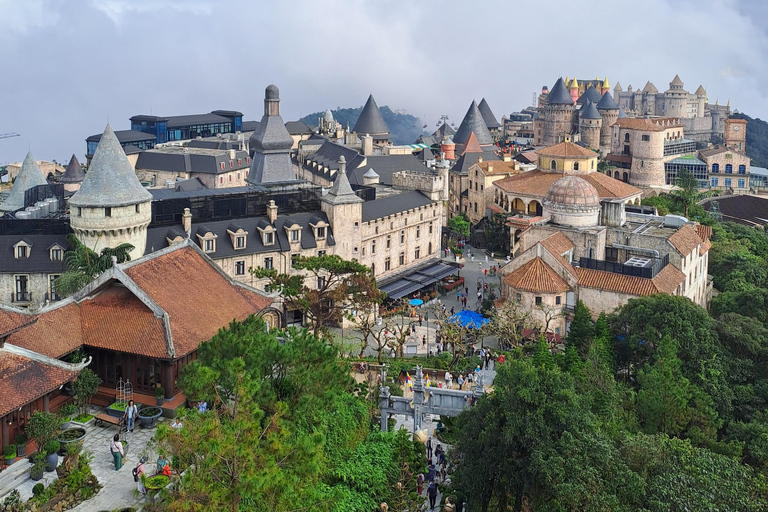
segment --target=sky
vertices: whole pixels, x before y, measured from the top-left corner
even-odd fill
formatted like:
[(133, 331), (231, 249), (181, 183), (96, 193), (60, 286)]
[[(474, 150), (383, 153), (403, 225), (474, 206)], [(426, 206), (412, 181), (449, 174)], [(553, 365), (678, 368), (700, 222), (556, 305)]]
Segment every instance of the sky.
[(262, 118), (264, 89), (272, 82), (280, 88), (282, 116), (285, 121), (328, 108), (362, 106), (371, 92), (379, 104), (418, 116), (432, 129), (442, 113), (458, 125), (472, 100), (485, 97), (497, 118), (528, 106), (544, 84), (551, 88), (558, 77), (607, 78), (612, 85), (643, 87), (649, 79), (662, 92), (677, 72), (691, 93), (702, 83), (711, 102), (718, 100), (754, 117), (768, 118), (768, 0), (648, 0), (628, 2), (540, 0), (398, 0), (376, 1), (350, 0), (0, 0), (0, 133), (17, 132), (22, 136), (0, 139), (0, 164), (22, 161), (28, 150), (39, 160), (66, 162), (73, 153), (84, 162), (85, 137), (102, 132), (108, 121), (115, 130), (129, 129), (129, 117), (140, 114), (179, 115), (226, 109), (243, 111), (245, 121)]

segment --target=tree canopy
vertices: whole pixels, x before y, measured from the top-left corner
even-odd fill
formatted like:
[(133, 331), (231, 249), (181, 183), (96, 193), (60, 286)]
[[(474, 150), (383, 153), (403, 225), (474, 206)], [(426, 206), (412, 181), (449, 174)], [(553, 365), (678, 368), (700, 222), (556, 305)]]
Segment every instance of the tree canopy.
[(130, 260), (130, 253), (134, 248), (131, 244), (123, 243), (114, 248), (104, 248), (99, 254), (82, 244), (75, 234), (71, 233), (66, 236), (69, 248), (64, 255), (65, 272), (55, 280), (55, 292), (61, 296), (69, 296), (85, 286), (106, 270), (113, 266), (113, 256), (119, 264)]

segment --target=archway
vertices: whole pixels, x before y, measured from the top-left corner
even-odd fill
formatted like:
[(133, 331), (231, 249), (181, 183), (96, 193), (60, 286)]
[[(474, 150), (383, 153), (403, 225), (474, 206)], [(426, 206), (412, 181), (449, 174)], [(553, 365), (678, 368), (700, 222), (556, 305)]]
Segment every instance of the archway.
[(542, 206), (538, 201), (534, 200), (528, 204), (527, 211), (528, 215), (535, 215), (539, 216), (542, 215)]
[(550, 163), (550, 169), (553, 170), (557, 170), (557, 164), (556, 160), (552, 159)]
[(615, 171), (614, 176), (614, 178), (618, 180), (619, 178), (620, 180), (620, 176), (619, 171)]
[(523, 200), (519, 198), (515, 198), (512, 203), (512, 209), (519, 212), (523, 213), (526, 211), (526, 207), (524, 202)]
[(623, 173), (622, 181), (626, 183), (627, 181), (628, 183), (628, 173), (626, 172)]

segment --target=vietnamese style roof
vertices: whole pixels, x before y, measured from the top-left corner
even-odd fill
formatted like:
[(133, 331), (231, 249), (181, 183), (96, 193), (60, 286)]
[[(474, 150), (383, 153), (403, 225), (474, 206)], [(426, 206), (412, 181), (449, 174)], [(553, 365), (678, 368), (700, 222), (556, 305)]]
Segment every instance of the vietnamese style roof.
[(337, 171), (335, 180), (331, 189), (326, 196), (323, 197), (323, 200), (331, 204), (343, 204), (362, 203), (363, 199), (356, 195), (352, 189), (347, 176), (346, 169), (346, 161), (343, 155), (339, 158), (339, 170)]
[(601, 97), (600, 93), (594, 86), (590, 86), (577, 100), (577, 104), (584, 104), (588, 100), (592, 102), (592, 103), (596, 103), (600, 101)]
[[(0, 211), (10, 212), (24, 208), (25, 192), (34, 187), (47, 184), (46, 179), (30, 152), (29, 151), (23, 162), (9, 195), (0, 205)], [(123, 149), (120, 149), (121, 154)]]
[[(278, 107), (277, 113), (272, 114), (265, 107), (265, 112), (256, 129), (250, 139), (250, 144), (254, 152), (252, 165), (247, 179), (248, 183), (255, 184), (282, 182), (296, 180), (290, 156), (290, 152), (293, 145), (293, 140), (280, 115)], [(265, 101), (279, 102), (279, 89), (274, 85), (269, 85), (265, 91)]]
[(147, 202), (152, 200), (152, 196), (141, 184), (123, 149), (109, 124), (108, 124), (97, 147), (87, 173), (79, 189), (68, 201), (71, 206), (96, 207), (117, 207)]
[(547, 105), (556, 105), (560, 104), (567, 105), (573, 105), (573, 101), (569, 92), (562, 78), (559, 78), (554, 85), (547, 96)]
[(480, 103), (478, 107), (487, 127), (491, 129), (501, 128), (501, 124), (497, 120), (495, 116), (491, 110), (485, 98), (482, 98)]
[(579, 112), (579, 119), (602, 119), (602, 117), (595, 106), (595, 103), (588, 99), (582, 107)]
[(597, 105), (597, 110), (614, 110), (619, 108), (618, 104), (614, 100), (610, 93), (611, 92), (606, 92), (601, 98)]
[[(513, 175), (496, 181), (492, 184), (505, 192), (535, 197), (544, 198), (550, 186), (565, 175), (561, 173), (545, 172), (539, 169)], [(592, 172), (587, 174), (580, 174), (579, 177), (585, 180), (596, 189), (601, 199), (611, 199), (616, 198), (624, 199), (636, 196), (642, 192), (638, 188), (598, 172)]]
[(540, 293), (561, 293), (571, 290), (567, 283), (559, 274), (543, 261), (541, 257), (536, 257), (506, 275), (503, 280), (510, 287), (516, 290), (521, 290)]
[(569, 209), (599, 208), (600, 202), (600, 197), (596, 188), (583, 178), (573, 175), (569, 175), (561, 178), (552, 184), (548, 189), (543, 203), (548, 206), (553, 206), (560, 210)]
[(382, 135), (389, 135), (389, 130), (383, 118), (375, 100), (371, 93), (357, 121), (354, 126), (353, 131), (359, 134)]
[(453, 138), (454, 144), (466, 144), (473, 131), (480, 145), (488, 145), (493, 144), (493, 138), (474, 99)]
[(648, 81), (642, 90), (642, 92), (647, 93), (653, 94), (658, 93), (658, 89), (655, 87), (656, 86), (649, 81)]
[(85, 176), (80, 164), (77, 159), (75, 155), (73, 154), (70, 160), (64, 173), (60, 179), (60, 183), (79, 183), (83, 181)]

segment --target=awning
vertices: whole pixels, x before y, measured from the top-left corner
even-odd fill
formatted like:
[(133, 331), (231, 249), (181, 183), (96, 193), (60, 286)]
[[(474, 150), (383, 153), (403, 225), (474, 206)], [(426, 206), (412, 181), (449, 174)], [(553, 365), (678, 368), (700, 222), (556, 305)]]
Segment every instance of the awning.
[(424, 269), (414, 271), (407, 275), (400, 278), (393, 282), (380, 287), (379, 289), (387, 294), (387, 299), (398, 299), (434, 283), (441, 279), (457, 272), (455, 267), (442, 263), (438, 263)]
[(404, 279), (400, 279), (381, 288), (379, 290), (386, 292), (389, 299), (399, 299), (424, 287), (425, 285), (415, 282), (409, 281)]

